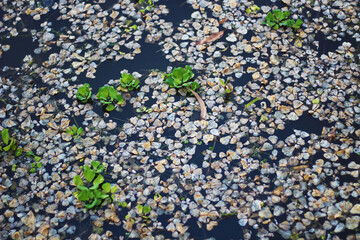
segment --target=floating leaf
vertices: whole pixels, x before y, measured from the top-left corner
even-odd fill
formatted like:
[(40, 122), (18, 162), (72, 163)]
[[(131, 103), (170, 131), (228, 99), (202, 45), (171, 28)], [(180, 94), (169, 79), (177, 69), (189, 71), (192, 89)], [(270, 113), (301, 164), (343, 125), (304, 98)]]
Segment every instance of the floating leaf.
[(196, 41), (196, 45), (201, 45), (203, 44), (212, 42), (217, 40), (221, 38), (223, 35), (225, 31), (224, 30), (216, 33), (214, 33), (212, 34), (197, 42)]
[(78, 175), (76, 175), (73, 179), (75, 185), (78, 186), (84, 185), (84, 184), (80, 176)]
[(111, 184), (109, 183), (105, 183), (102, 185), (102, 189), (105, 190), (103, 191), (107, 193), (110, 192), (111, 188)]
[(258, 96), (257, 98), (254, 99), (245, 105), (245, 108), (247, 108), (259, 100)]
[(6, 146), (7, 145), (9, 144), (9, 136), (8, 129), (4, 128), (6, 129), (4, 129), (1, 131), (2, 139)]

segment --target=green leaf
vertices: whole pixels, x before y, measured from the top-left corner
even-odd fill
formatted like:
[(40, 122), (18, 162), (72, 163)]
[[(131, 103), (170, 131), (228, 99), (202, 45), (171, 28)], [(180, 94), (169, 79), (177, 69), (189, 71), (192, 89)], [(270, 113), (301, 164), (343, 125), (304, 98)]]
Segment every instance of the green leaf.
[(6, 129), (4, 129), (1, 131), (2, 139), (6, 146), (7, 145), (9, 144), (9, 136), (8, 129), (4, 128)]
[(74, 132), (70, 129), (66, 129), (66, 133), (72, 135), (74, 135)]
[(271, 12), (268, 12), (267, 17), (266, 15), (266, 20), (270, 21), (275, 22), (276, 20), (274, 16)]
[(151, 209), (151, 207), (149, 206), (144, 206), (143, 208), (143, 212), (146, 216), (146, 214), (150, 213)]
[(115, 187), (114, 185), (111, 189), (111, 193), (115, 193), (117, 189), (116, 185)]
[(116, 107), (112, 104), (110, 104), (106, 106), (106, 110), (109, 111), (109, 112), (114, 110), (115, 108)]
[(82, 191), (88, 191), (90, 190), (86, 187), (82, 185), (78, 185), (77, 188)]
[(200, 87), (200, 85), (196, 82), (192, 82), (191, 87), (190, 88), (194, 91)]
[(93, 183), (95, 186), (95, 184), (99, 184), (99, 185), (104, 182), (104, 178), (100, 173), (96, 178)]
[(320, 102), (318, 98), (315, 99), (311, 101), (313, 102), (311, 103), (315, 104), (319, 104)]
[(284, 11), (284, 17), (287, 18), (288, 18), (289, 14), (290, 16), (290, 11)]
[(85, 169), (85, 168), (84, 166), (85, 171), (84, 169), (84, 175), (86, 179), (88, 182), (92, 182), (92, 180), (93, 180), (95, 176), (95, 172), (93, 170), (89, 169)]
[(97, 204), (97, 200), (99, 199), (94, 199), (96, 200), (92, 200), (94, 201), (90, 204), (86, 204), (85, 207), (89, 209), (90, 209), (94, 208)]
[(102, 186), (102, 190), (103, 188), (104, 192), (109, 193), (111, 189), (111, 184), (109, 183), (104, 183)]
[(15, 156), (17, 157), (21, 155), (23, 151), (23, 148), (17, 148), (15, 151)]
[(125, 202), (119, 202), (118, 205), (124, 208), (127, 207), (127, 203)]
[(143, 206), (141, 205), (137, 205), (137, 207), (140, 213), (142, 214), (143, 212)]
[(245, 108), (247, 108), (259, 100), (258, 96), (257, 98), (254, 99), (245, 105)]
[(175, 80), (178, 79), (180, 79), (181, 82), (182, 77), (185, 72), (185, 70), (183, 68), (179, 67), (174, 69), (173, 68), (172, 75)]
[(91, 166), (92, 166), (94, 170), (98, 170), (97, 169), (100, 164), (100, 161), (93, 161), (91, 162)]
[(273, 14), (277, 20), (278, 19), (280, 21), (284, 19), (284, 13), (279, 9), (275, 9), (274, 11), (273, 9)]
[(36, 169), (35, 171), (35, 168), (31, 168), (30, 171), (31, 173), (35, 173)]
[(73, 179), (74, 183), (76, 186), (80, 186), (84, 185), (84, 184), (80, 176), (78, 175), (76, 175)]
[(99, 188), (99, 184), (95, 184), (88, 189), (92, 190), (95, 190)]
[(36, 156), (35, 155), (34, 160), (38, 162), (39, 161), (42, 159), (38, 156)]
[(100, 165), (95, 172), (97, 173), (101, 173), (104, 169), (104, 166), (102, 165)]
[(80, 128), (78, 128), (77, 132), (77, 136), (78, 136), (85, 131), (84, 130), (81, 126)]
[(42, 166), (42, 163), (38, 162), (40, 163), (37, 163), (36, 167), (39, 168), (43, 167)]

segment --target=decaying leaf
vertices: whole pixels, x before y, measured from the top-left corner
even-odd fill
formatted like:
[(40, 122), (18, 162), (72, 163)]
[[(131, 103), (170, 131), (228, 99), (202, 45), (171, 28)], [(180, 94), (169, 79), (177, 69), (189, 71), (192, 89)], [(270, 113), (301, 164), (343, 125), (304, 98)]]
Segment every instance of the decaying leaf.
[(226, 17), (222, 19), (219, 23), (220, 24), (221, 24), (227, 21), (229, 19)]
[(327, 135), (329, 139), (329, 143), (330, 142), (335, 138), (336, 138), (336, 129), (334, 126), (332, 129)]
[(196, 92), (189, 88), (189, 89), (194, 95), (199, 103), (201, 111), (201, 120), (205, 119), (207, 112), (205, 104), (201, 98)]
[(221, 38), (223, 35), (225, 31), (219, 31), (221, 32), (214, 33), (197, 42), (196, 41), (196, 45), (199, 45), (215, 41)]

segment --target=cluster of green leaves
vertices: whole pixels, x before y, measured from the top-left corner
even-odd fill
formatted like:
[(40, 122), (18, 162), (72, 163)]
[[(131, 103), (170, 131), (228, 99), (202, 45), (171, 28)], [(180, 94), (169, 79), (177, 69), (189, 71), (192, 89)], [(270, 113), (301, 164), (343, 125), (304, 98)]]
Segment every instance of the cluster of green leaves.
[(147, 216), (150, 212), (151, 211), (151, 207), (149, 206), (144, 206), (139, 204), (138, 206), (137, 204), (137, 209), (139, 213), (139, 214), (143, 220), (146, 224), (149, 224), (151, 221), (149, 216)]
[(99, 206), (106, 200), (114, 200), (114, 196), (113, 193), (117, 190), (116, 186), (111, 187), (111, 183), (105, 183), (104, 178), (100, 173), (104, 171), (104, 166), (98, 161), (91, 161), (91, 168), (89, 165), (85, 165), (83, 174), (87, 182), (86, 186), (80, 175), (76, 175), (73, 180), (79, 191), (75, 192), (74, 195), (78, 200), (86, 203), (85, 206), (87, 209), (91, 209), (95, 208)]
[(27, 157), (31, 157), (36, 161), (31, 163), (31, 167), (30, 171), (31, 173), (35, 173), (37, 169), (42, 167), (42, 163), (40, 162), (41, 158), (40, 157), (35, 155), (33, 151), (28, 151), (26, 154)]
[(76, 138), (80, 136), (80, 134), (84, 132), (84, 129), (82, 127), (78, 128), (77, 126), (73, 126), (69, 128), (66, 131), (66, 133), (70, 134), (70, 135), (75, 137)]
[(121, 105), (124, 101), (124, 99), (121, 94), (118, 93), (116, 89), (112, 86), (104, 86), (100, 88), (96, 96), (100, 101), (100, 102), (106, 106), (106, 110), (108, 111), (112, 111), (116, 108), (115, 107), (114, 105), (117, 100), (117, 104)]
[(170, 87), (181, 88), (185, 87), (194, 91), (200, 87), (198, 83), (190, 80), (194, 77), (194, 73), (192, 72), (192, 68), (186, 64), (185, 68), (180, 67), (176, 68), (173, 69), (172, 72), (164, 75), (164, 82), (168, 84)]
[(140, 11), (141, 13), (145, 13), (145, 11), (149, 11), (153, 9), (154, 5), (153, 1), (151, 0), (138, 0), (138, 3), (141, 5), (145, 4), (147, 6), (143, 7), (142, 8)]
[(135, 23), (134, 25), (132, 20), (126, 20), (125, 24), (127, 25), (123, 27), (125, 27), (125, 32), (129, 32), (133, 30), (134, 31), (135, 31), (139, 28), (138, 27)]
[(290, 11), (283, 11), (279, 9), (276, 9), (271, 12), (268, 12), (267, 16), (266, 17), (266, 21), (262, 21), (263, 24), (267, 24), (268, 25), (275, 30), (280, 28), (281, 27), (289, 27), (294, 29), (295, 30), (299, 29), (303, 23), (301, 19), (297, 19), (296, 22), (292, 19), (288, 19), (289, 15), (290, 15)]
[(79, 87), (76, 96), (79, 101), (83, 103), (87, 103), (90, 98), (91, 98), (92, 92), (90, 89), (90, 85), (87, 83), (85, 83), (84, 86)]
[(122, 73), (122, 76), (120, 80), (120, 85), (117, 89), (117, 90), (122, 91), (131, 91), (139, 88), (140, 87), (139, 83), (140, 83), (139, 79), (135, 79), (133, 75), (131, 74), (126, 73)]
[(0, 152), (4, 151), (5, 152), (13, 151), (15, 156), (17, 157), (21, 155), (23, 151), (23, 149), (17, 147), (15, 138), (13, 137), (10, 138), (9, 130), (6, 128), (1, 131), (2, 141), (1, 143), (0, 141)]
[(248, 14), (253, 13), (251, 14), (255, 14), (261, 9), (256, 5), (251, 5), (250, 7), (246, 9), (246, 11)]

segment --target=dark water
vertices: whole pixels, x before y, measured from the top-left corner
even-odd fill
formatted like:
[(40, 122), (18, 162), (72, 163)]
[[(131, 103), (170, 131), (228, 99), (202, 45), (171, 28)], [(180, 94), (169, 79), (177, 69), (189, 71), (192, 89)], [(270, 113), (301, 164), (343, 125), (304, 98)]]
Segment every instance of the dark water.
[[(130, 72), (136, 71), (145, 75), (153, 69), (165, 71), (168, 66), (182, 66), (186, 63), (170, 63), (165, 59), (160, 47), (157, 43), (152, 44), (143, 42), (145, 36), (143, 36), (141, 43), (141, 54), (136, 55), (133, 60), (122, 59), (116, 62), (111, 61), (107, 61), (100, 64), (95, 75), (97, 79), (87, 79), (83, 74), (79, 76), (77, 83), (82, 83), (89, 82), (93, 89), (93, 93), (96, 93), (98, 89), (111, 79), (116, 79), (120, 78), (120, 71), (126, 69)], [(219, 221), (219, 225), (212, 230), (208, 232), (205, 227), (199, 228), (195, 219), (188, 220), (190, 238), (199, 239), (206, 239), (210, 238), (221, 239), (243, 239), (244, 232), (249, 230), (239, 227), (237, 216), (233, 216)], [(30, 35), (21, 35), (13, 38), (6, 38), (4, 35), (0, 42), (3, 44), (11, 44), (11, 49), (7, 52), (5, 52), (0, 60), (0, 67), (2, 70), (4, 66), (15, 67), (21, 66), (23, 57), (29, 54), (33, 55), (34, 50), (38, 44)], [(298, 121), (292, 122), (288, 122), (284, 131), (278, 130), (274, 133), (282, 140), (292, 134), (294, 129), (300, 130), (319, 135), (324, 127), (333, 127), (330, 123), (316, 119), (310, 115), (303, 115)], [(175, 0), (162, 0), (156, 4), (164, 4), (171, 10), (164, 20), (173, 22), (175, 29), (185, 19), (189, 19), (193, 10), (185, 1)], [(232, 146), (225, 146), (217, 142), (211, 142), (207, 145), (201, 143), (197, 146), (196, 151), (193, 157), (189, 162), (201, 166), (203, 158), (202, 152), (212, 147), (214, 152), (226, 152)], [(121, 112), (114, 111), (110, 113), (112, 119), (120, 125), (129, 118), (137, 114), (132, 107), (131, 104), (127, 104)], [(85, 218), (77, 227), (75, 234), (65, 236), (72, 238), (78, 237), (86, 239), (94, 229), (89, 229), (91, 222), (90, 218)], [(328, 40), (324, 40), (324, 35), (319, 34), (316, 38), (320, 43), (318, 51), (324, 54), (330, 51), (334, 51), (341, 43)], [(105, 223), (104, 228), (109, 229), (117, 236), (124, 236), (125, 232), (122, 227), (112, 225)], [(65, 30), (64, 25), (60, 22), (56, 22), (57, 13), (49, 13), (47, 19), (54, 20), (54, 29), (61, 31)], [(251, 78), (250, 74), (245, 74), (233, 85), (238, 86), (244, 86)], [(171, 138), (174, 134), (176, 130), (169, 128), (165, 133), (166, 138)], [(96, 105), (93, 110), (100, 115), (104, 112), (100, 105)], [(353, 182), (357, 180), (355, 179), (340, 177), (341, 182)], [(158, 219), (166, 226), (168, 217), (163, 216)], [(359, 155), (353, 154), (349, 160), (360, 161)], [(49, 5), (53, 4), (53, 0), (43, 0), (43, 5)], [(48, 58), (44, 55), (39, 57), (38, 61), (46, 60)], [(80, 117), (75, 117), (76, 121), (80, 123), (84, 120)], [(259, 5), (264, 5), (264, 1), (254, 1)], [(120, 218), (124, 218), (126, 213), (120, 212)], [(167, 232), (162, 233), (171, 239), (171, 235)], [(260, 172), (255, 171), (249, 176), (254, 176)], [(354, 42), (348, 36), (344, 39)], [(164, 174), (164, 176), (173, 174), (170, 172)], [(151, 105), (151, 101), (147, 102), (149, 108)], [(137, 92), (133, 92), (131, 96), (135, 96)], [(253, 239), (257, 239), (253, 233)], [(61, 95), (56, 97), (60, 99)], [(281, 221), (281, 217), (277, 220)]]

